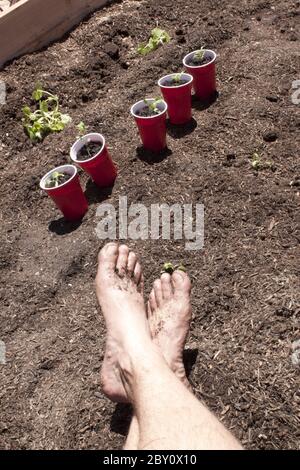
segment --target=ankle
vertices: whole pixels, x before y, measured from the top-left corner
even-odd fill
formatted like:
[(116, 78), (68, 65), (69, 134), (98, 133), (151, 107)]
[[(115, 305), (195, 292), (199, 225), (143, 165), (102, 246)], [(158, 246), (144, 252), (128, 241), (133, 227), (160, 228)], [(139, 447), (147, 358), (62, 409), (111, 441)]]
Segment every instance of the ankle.
[(130, 343), (130, 345), (119, 354), (118, 361), (118, 366), (121, 378), (125, 389), (129, 399), (132, 401), (133, 391), (137, 384), (155, 368), (157, 364), (165, 361), (158, 347), (152, 343), (151, 339), (147, 338), (143, 343)]

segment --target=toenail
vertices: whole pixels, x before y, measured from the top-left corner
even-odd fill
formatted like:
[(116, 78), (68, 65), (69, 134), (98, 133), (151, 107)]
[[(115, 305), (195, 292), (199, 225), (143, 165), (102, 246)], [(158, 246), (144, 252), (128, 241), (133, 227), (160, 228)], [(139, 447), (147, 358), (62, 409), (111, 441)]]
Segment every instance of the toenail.
[(115, 254), (118, 248), (118, 245), (115, 243), (108, 243), (105, 247), (105, 249), (108, 255), (109, 254)]
[(172, 274), (172, 278), (175, 280), (180, 281), (178, 280), (183, 281), (186, 275), (184, 272), (178, 270), (176, 271)]
[(163, 273), (161, 276), (161, 280), (165, 281), (169, 281), (170, 283), (171, 277), (169, 273)]
[(125, 253), (129, 252), (129, 249), (127, 245), (123, 244), (124, 245), (120, 245), (119, 250), (119, 252), (123, 252), (123, 253), (127, 252)]

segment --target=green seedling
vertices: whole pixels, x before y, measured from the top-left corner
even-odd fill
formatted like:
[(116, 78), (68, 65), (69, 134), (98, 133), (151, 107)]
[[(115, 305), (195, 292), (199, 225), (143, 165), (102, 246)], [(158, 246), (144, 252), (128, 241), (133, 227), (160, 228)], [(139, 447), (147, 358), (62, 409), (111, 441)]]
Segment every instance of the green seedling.
[(202, 46), (201, 49), (200, 49), (194, 53), (193, 60), (193, 62), (200, 63), (204, 59), (205, 51), (205, 50)]
[(172, 79), (173, 82), (177, 84), (179, 84), (181, 82), (184, 72), (180, 72), (182, 73), (175, 74)]
[(145, 106), (146, 105), (149, 109), (149, 110), (155, 114), (160, 114), (161, 112), (161, 111), (158, 106), (158, 104), (162, 103), (162, 99), (158, 98), (151, 102), (146, 99), (144, 99)]
[(161, 274), (165, 273), (172, 274), (175, 272), (173, 271), (179, 270), (185, 272), (186, 272), (186, 268), (181, 264), (177, 265), (174, 265), (170, 262), (168, 262), (163, 265), (163, 270), (162, 268)]
[[(86, 124), (82, 121), (76, 126), (79, 132), (79, 134), (77, 137), (77, 139), (80, 139), (80, 141), (87, 132), (88, 126), (87, 128)], [(91, 141), (92, 140), (88, 139), (85, 147), (87, 152), (89, 156), (89, 158), (92, 158), (92, 154), (90, 153), (89, 146), (88, 146)]]
[(160, 46), (164, 44), (169, 42), (171, 38), (167, 32), (159, 28), (155, 28), (151, 31), (151, 35), (147, 44), (141, 45), (139, 46), (137, 50), (139, 54), (145, 55), (155, 50)]
[(70, 177), (70, 176), (63, 173), (61, 173), (57, 171), (56, 171), (51, 174), (51, 176), (47, 179), (46, 184), (46, 188), (54, 188), (59, 186), (67, 181)]
[(253, 169), (258, 170), (260, 169), (261, 163), (261, 159), (260, 155), (256, 152), (252, 155), (251, 161), (251, 165)]
[(58, 97), (42, 89), (41, 85), (38, 83), (32, 95), (33, 100), (36, 101), (38, 109), (36, 111), (32, 111), (28, 105), (23, 108), (23, 117), (22, 119), (23, 125), (30, 139), (35, 142), (38, 141), (42, 141), (45, 136), (50, 133), (62, 131), (71, 120), (70, 116), (66, 114), (62, 114), (59, 109), (59, 101)]
[(251, 160), (251, 165), (253, 169), (259, 171), (259, 170), (263, 170), (265, 168), (273, 168), (273, 162), (269, 161), (263, 161), (262, 157), (257, 153), (259, 152), (256, 152), (252, 155)]
[(78, 139), (83, 137), (86, 133), (87, 131), (87, 127), (83, 121), (81, 121), (76, 127), (79, 133), (77, 137), (78, 137)]

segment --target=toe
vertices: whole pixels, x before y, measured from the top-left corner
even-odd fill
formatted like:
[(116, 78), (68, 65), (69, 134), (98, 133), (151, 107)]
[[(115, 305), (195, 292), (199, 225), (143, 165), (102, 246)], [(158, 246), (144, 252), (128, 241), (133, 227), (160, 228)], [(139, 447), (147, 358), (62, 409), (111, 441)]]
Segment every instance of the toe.
[(110, 269), (114, 271), (115, 270), (116, 264), (118, 257), (118, 244), (116, 243), (107, 243), (100, 251), (98, 257), (98, 267), (100, 271), (103, 268)]
[(163, 299), (162, 290), (161, 280), (160, 279), (156, 279), (158, 280), (155, 280), (153, 285), (154, 289), (156, 304), (158, 308), (159, 308), (162, 303)]
[(178, 270), (176, 270), (172, 275), (172, 283), (174, 287), (174, 292), (176, 296), (176, 293), (184, 294), (188, 296), (190, 295), (191, 289), (191, 282), (189, 277), (185, 272)]
[(142, 268), (139, 262), (140, 261), (137, 261), (134, 268), (133, 275), (134, 280), (137, 285), (139, 285), (143, 286), (143, 281)]
[(154, 311), (157, 309), (157, 305), (155, 295), (154, 289), (152, 289), (152, 290), (149, 297), (149, 301), (150, 313), (148, 307), (148, 314), (149, 316), (153, 315)]
[(135, 253), (131, 251), (130, 251), (128, 256), (127, 267), (127, 271), (131, 277), (133, 277), (135, 268), (137, 261), (137, 257)]
[(121, 245), (119, 248), (119, 250), (117, 262), (116, 266), (117, 270), (120, 275), (125, 275), (126, 273), (128, 261), (129, 251), (129, 249), (127, 245)]
[(171, 278), (170, 274), (166, 273), (163, 273), (161, 277), (161, 283), (162, 293), (163, 299), (168, 300), (172, 297), (173, 291), (172, 287)]

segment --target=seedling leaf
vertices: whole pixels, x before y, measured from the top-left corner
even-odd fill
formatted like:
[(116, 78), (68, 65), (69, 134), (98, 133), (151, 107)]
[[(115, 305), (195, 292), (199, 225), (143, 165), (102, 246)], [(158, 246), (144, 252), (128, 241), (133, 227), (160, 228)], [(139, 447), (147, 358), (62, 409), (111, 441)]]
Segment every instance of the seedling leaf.
[(179, 270), (185, 272), (186, 272), (186, 268), (181, 264), (177, 265), (174, 265), (170, 262), (168, 262), (163, 265), (163, 268), (161, 272), (162, 274), (165, 273), (173, 274), (175, 272), (173, 271)]
[(169, 42), (171, 38), (167, 32), (159, 28), (154, 28), (151, 32), (151, 34), (148, 43), (143, 45), (140, 45), (137, 50), (141, 55), (145, 55), (157, 49), (159, 46)]
[(70, 116), (66, 114), (62, 114), (59, 110), (59, 102), (58, 97), (42, 89), (41, 85), (37, 84), (32, 96), (32, 97), (37, 103), (38, 110), (32, 111), (28, 105), (23, 108), (23, 120), (22, 118), (23, 125), (29, 137), (33, 141), (40, 141), (49, 133), (62, 131), (71, 120)]
[(158, 104), (163, 102), (164, 101), (160, 98), (157, 98), (152, 102), (146, 99), (144, 99), (144, 102), (151, 111), (156, 114), (160, 114), (161, 112), (162, 111), (158, 108)]

